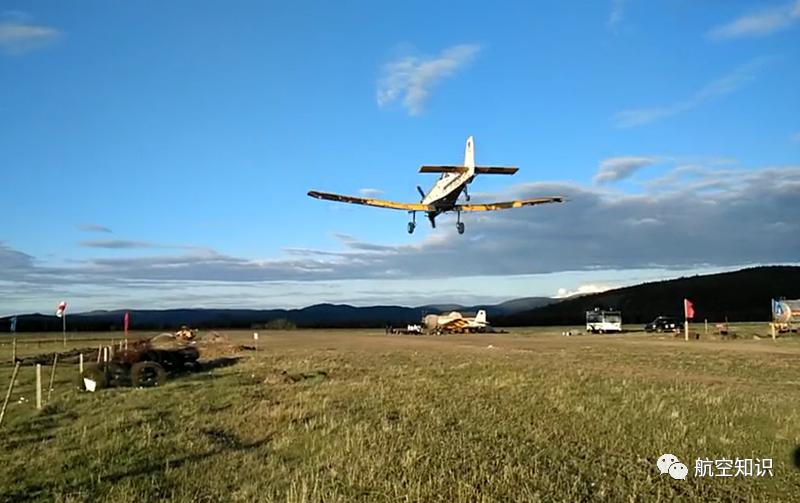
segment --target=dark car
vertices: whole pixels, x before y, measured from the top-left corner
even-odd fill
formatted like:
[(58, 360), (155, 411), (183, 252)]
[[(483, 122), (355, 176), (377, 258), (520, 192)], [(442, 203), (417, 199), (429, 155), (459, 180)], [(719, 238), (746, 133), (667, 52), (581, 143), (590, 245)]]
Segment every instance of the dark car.
[(676, 318), (667, 316), (659, 316), (651, 322), (645, 325), (645, 332), (668, 332), (679, 331), (681, 327), (680, 322)]

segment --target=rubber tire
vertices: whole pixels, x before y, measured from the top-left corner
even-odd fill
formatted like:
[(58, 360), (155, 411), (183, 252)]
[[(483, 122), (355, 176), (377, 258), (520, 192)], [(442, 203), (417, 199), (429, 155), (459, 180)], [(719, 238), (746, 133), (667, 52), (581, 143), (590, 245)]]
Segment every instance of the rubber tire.
[(459, 222), (458, 224), (457, 222), (457, 231), (459, 235), (464, 234), (465, 230), (465, 226), (463, 222)]
[(114, 362), (109, 362), (105, 364), (105, 369), (106, 383), (108, 387), (114, 387), (127, 385), (129, 382), (129, 374), (127, 369), (121, 364)]
[(408, 222), (407, 230), (409, 234), (413, 234), (413, 233), (415, 229), (415, 224), (410, 222), (409, 224)]
[[(157, 363), (149, 361), (135, 363), (131, 369), (131, 382), (134, 387), (146, 387), (161, 386), (165, 384), (167, 380), (167, 374), (164, 368)], [(153, 372), (155, 373), (152, 379), (147, 376)]]

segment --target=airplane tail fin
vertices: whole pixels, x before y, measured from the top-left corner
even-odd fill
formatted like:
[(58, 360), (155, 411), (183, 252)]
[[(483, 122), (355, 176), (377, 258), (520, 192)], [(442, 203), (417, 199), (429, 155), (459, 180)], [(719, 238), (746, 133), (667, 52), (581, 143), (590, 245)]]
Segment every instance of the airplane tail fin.
[(485, 324), (487, 323), (487, 318), (486, 311), (484, 310), (479, 310), (476, 315), (475, 320), (476, 323), (480, 323)]
[(464, 162), (464, 166), (469, 169), (473, 169), (473, 171), (475, 167), (474, 152), (474, 141), (472, 136), (469, 136), (466, 141)]

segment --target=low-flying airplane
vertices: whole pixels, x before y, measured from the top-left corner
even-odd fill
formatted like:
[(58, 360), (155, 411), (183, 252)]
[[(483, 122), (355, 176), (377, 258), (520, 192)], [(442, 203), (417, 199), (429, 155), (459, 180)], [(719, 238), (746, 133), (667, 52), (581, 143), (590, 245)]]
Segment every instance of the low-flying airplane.
[(441, 173), (440, 178), (426, 194), (418, 185), (417, 189), (421, 196), (420, 203), (407, 203), (313, 191), (308, 192), (309, 196), (319, 199), (408, 211), (411, 217), (407, 228), (409, 233), (413, 233), (416, 225), (416, 212), (421, 211), (426, 213), (432, 227), (435, 228), (435, 220), (438, 215), (448, 212), (457, 212), (457, 232), (463, 235), (465, 227), (461, 219), (461, 212), (491, 211), (565, 201), (562, 196), (552, 196), (532, 199), (476, 204), (459, 204), (458, 199), (463, 193), (468, 203), (470, 199), (467, 188), (478, 174), (491, 174), (512, 175), (518, 171), (518, 167), (482, 166), (475, 166), (473, 137), (469, 136), (466, 141), (464, 164), (459, 166), (445, 165), (425, 165), (420, 168), (419, 173)]

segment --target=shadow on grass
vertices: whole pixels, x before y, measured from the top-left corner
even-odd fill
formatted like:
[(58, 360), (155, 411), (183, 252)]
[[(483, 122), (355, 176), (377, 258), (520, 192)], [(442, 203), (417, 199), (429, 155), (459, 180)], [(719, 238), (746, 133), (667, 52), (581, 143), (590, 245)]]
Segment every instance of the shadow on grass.
[(32, 484), (13, 492), (0, 492), (0, 501), (33, 501), (45, 498), (51, 498), (58, 494), (89, 493), (94, 499), (98, 496), (96, 492), (102, 485), (113, 484), (127, 479), (156, 473), (167, 470), (178, 468), (226, 453), (247, 451), (259, 448), (271, 442), (271, 437), (266, 438), (252, 442), (243, 442), (233, 434), (221, 429), (212, 428), (200, 430), (218, 447), (206, 452), (186, 455), (172, 459), (168, 457), (162, 460), (144, 463), (130, 469), (114, 471), (98, 475), (91, 475), (75, 481), (70, 484), (60, 484), (56, 482)]
[(194, 362), (194, 363), (183, 368), (177, 369), (172, 369), (169, 373), (170, 380), (175, 379), (179, 379), (188, 376), (196, 375), (218, 369), (230, 367), (236, 365), (243, 357), (221, 357), (210, 360)]
[(74, 412), (63, 410), (63, 407), (58, 404), (47, 404), (35, 415), (28, 420), (16, 422), (0, 440), (0, 444), (5, 449), (14, 449), (25, 445), (29, 445), (33, 442), (42, 442), (51, 440), (55, 438), (55, 432), (63, 426), (65, 422), (71, 421), (79, 417)]

